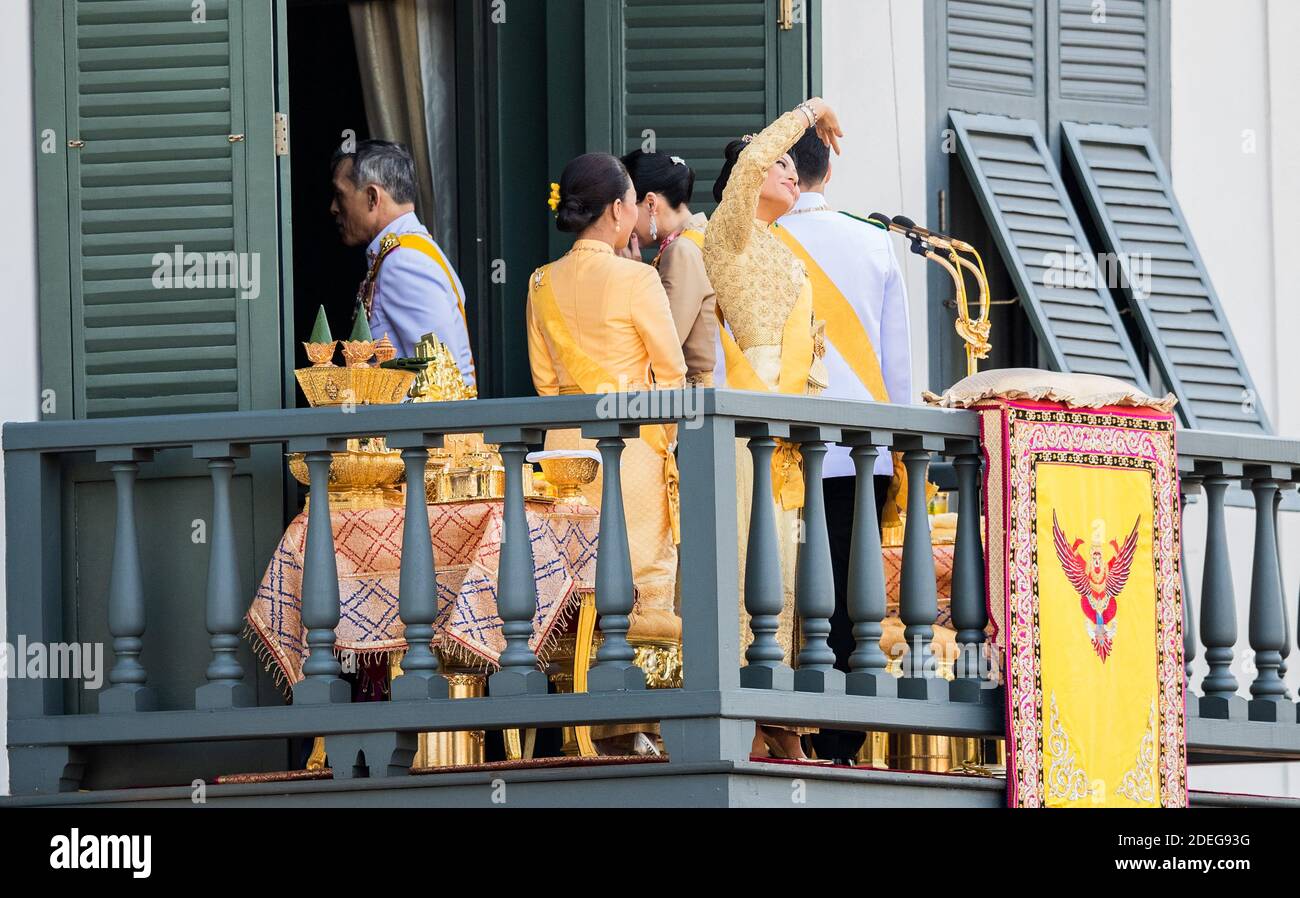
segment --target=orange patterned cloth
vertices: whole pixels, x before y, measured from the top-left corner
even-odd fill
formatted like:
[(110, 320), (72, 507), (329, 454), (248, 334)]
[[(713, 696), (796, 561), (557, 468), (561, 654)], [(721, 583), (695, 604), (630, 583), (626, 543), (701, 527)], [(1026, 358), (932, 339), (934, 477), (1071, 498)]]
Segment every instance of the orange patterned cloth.
[[(934, 544), (932, 549), (939, 606), (939, 615), (935, 623), (940, 626), (951, 627), (951, 610), (950, 606), (953, 566), (955, 546), (951, 544)], [(887, 616), (896, 619), (899, 615), (900, 586), (903, 549), (899, 547), (886, 547), (882, 549), (886, 584)]]
[[(469, 663), (495, 668), (505, 642), (496, 605), (496, 578), (502, 530), (502, 500), (427, 505), (437, 573), (438, 613), (433, 644)], [(401, 507), (331, 512), (341, 601), (340, 620), (336, 630), (336, 649), (365, 655), (406, 649), (398, 601), (401, 552), (405, 511)], [(550, 638), (577, 604), (577, 592), (594, 588), (599, 515), (595, 508), (527, 500), (526, 509), (535, 564), (538, 604), (530, 647), (544, 655)], [(306, 630), (301, 621), (301, 593), (307, 516), (300, 512), (288, 526), (272, 558), (245, 619), (257, 650), (290, 684), (299, 682), (306, 653)]]

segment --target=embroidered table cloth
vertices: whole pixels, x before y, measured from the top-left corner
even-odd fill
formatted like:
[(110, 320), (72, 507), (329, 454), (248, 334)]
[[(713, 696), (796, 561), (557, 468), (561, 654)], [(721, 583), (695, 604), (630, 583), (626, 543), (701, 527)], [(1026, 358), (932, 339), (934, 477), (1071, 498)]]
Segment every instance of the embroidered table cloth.
[[(472, 666), (495, 667), (505, 643), (496, 603), (496, 576), (501, 541), (503, 502), (498, 500), (427, 505), (437, 573), (438, 612), (433, 645)], [(405, 509), (399, 507), (331, 512), (339, 581), (340, 621), (335, 631), (337, 651), (352, 651), (363, 657), (407, 648), (397, 602)], [(579, 591), (594, 588), (599, 517), (596, 508), (528, 500), (526, 509), (536, 574), (538, 605), (530, 647), (541, 656), (577, 603)], [(277, 546), (245, 619), (259, 655), (289, 684), (299, 682), (307, 651), (305, 627), (301, 623), (301, 593), (307, 518), (305, 512), (294, 517)]]

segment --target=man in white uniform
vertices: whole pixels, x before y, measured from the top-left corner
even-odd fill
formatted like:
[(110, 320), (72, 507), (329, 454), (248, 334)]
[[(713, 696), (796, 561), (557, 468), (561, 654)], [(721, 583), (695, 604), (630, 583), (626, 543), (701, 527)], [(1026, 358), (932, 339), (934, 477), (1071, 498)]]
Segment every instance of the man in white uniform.
[[(793, 210), (777, 221), (788, 245), (797, 244), (829, 281), (818, 296), (818, 279), (814, 277), (814, 307), (828, 322), (825, 362), (829, 373), (829, 386), (821, 395), (827, 398), (886, 401), (898, 403), (912, 403), (910, 335), (907, 299), (900, 268), (888, 233), (849, 214), (833, 210), (827, 203), (826, 188), (831, 179), (830, 152), (811, 128), (791, 150), (799, 176), (800, 196)], [(846, 606), (847, 574), (855, 492), (854, 467), (847, 447), (832, 446), (825, 459), (823, 485), (835, 580), (836, 604), (829, 641), (839, 669), (846, 671), (854, 643)], [(863, 734), (825, 731), (813, 741), (821, 758), (851, 759), (862, 742)], [(883, 446), (875, 466), (874, 488), (879, 522), (893, 468), (888, 448)], [(832, 323), (825, 311), (836, 308), (845, 313)], [(866, 340), (849, 338), (865, 333)]]

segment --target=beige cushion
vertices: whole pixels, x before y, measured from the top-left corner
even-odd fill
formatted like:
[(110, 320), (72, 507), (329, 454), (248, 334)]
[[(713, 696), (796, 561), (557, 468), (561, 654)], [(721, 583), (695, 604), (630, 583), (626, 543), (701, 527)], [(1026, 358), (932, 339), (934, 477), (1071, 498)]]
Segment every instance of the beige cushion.
[(999, 399), (1025, 399), (1055, 401), (1072, 408), (1095, 408), (1105, 406), (1146, 407), (1169, 412), (1177, 400), (1171, 393), (1160, 399), (1149, 396), (1126, 382), (1105, 376), (1076, 373), (1064, 373), (1028, 368), (1006, 368), (983, 371), (967, 377), (956, 383), (940, 396), (928, 391), (922, 394), (928, 404), (949, 408), (966, 408), (986, 400)]

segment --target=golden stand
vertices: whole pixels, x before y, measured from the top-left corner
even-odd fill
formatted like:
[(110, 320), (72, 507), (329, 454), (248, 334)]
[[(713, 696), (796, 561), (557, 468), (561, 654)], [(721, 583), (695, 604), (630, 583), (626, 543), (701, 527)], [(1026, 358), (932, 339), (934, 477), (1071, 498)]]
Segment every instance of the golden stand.
[[(418, 734), (418, 746), (411, 767), (431, 767), (476, 765), (484, 762), (484, 731), (427, 732)], [(486, 675), (450, 664), (440, 651), (440, 661), (449, 685), (449, 697), (455, 699), (483, 697), (486, 693)], [(316, 737), (306, 766), (307, 770), (316, 771), (324, 769), (326, 758), (325, 741), (323, 737)], [(389, 668), (390, 682), (401, 674), (401, 653), (393, 652), (390, 656)]]
[[(601, 640), (596, 630), (597, 616), (594, 593), (589, 591), (582, 594), (574, 635), (559, 638), (552, 656), (553, 669), (550, 676), (559, 693), (586, 693), (589, 672)], [(682, 684), (682, 660), (680, 643), (675, 640), (644, 639), (633, 636), (628, 641), (635, 651), (633, 663), (645, 672), (648, 688), (680, 688)], [(591, 736), (591, 726), (563, 727), (563, 752), (569, 756), (594, 757), (598, 754)]]
[[(418, 734), (418, 746), (412, 767), (426, 767), (459, 766), (483, 763), (485, 734), (483, 730), (426, 732)], [(449, 699), (480, 698), (486, 694), (486, 676), (448, 662), (444, 653), (439, 651), (440, 665), (449, 684)], [(390, 655), (390, 682), (401, 675), (401, 654), (395, 652)]]

